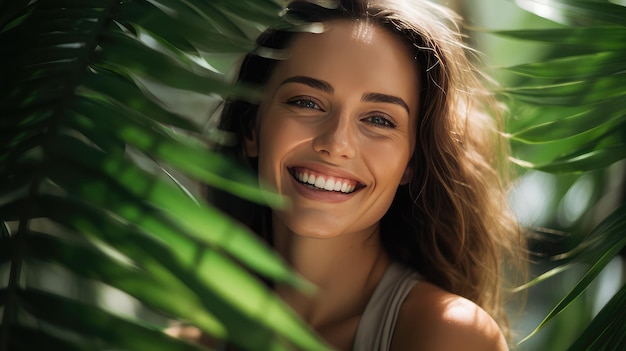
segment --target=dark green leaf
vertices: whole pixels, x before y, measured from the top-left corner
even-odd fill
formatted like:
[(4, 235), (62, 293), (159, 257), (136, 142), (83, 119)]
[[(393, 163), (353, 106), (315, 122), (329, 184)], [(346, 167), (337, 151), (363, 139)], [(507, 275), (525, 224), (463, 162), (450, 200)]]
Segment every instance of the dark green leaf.
[(23, 307), (31, 314), (48, 322), (76, 332), (86, 337), (90, 337), (103, 342), (111, 346), (129, 349), (163, 351), (177, 350), (194, 351), (207, 350), (206, 348), (169, 337), (156, 328), (125, 318), (113, 315), (97, 307), (85, 304), (63, 297), (42, 291), (37, 291), (32, 289), (19, 291), (19, 299)]
[(15, 325), (10, 327), (10, 332), (11, 336), (10, 340), (10, 350), (22, 350), (26, 351), (39, 350), (52, 350), (75, 351), (90, 351), (94, 350), (93, 348), (75, 341), (64, 340), (60, 335), (52, 335), (46, 332), (42, 329), (36, 329), (24, 326)]
[(78, 95), (93, 97), (116, 106), (123, 106), (136, 112), (150, 117), (153, 121), (190, 131), (198, 132), (199, 128), (187, 120), (163, 108), (162, 103), (155, 97), (144, 91), (140, 90), (132, 80), (124, 76), (101, 69), (89, 75), (84, 85), (88, 90), (82, 90), (77, 91)]
[(201, 1), (185, 1), (185, 2), (170, 0), (158, 0), (159, 5), (174, 11), (176, 17), (181, 18), (190, 18), (199, 17), (205, 20), (208, 26), (214, 27), (221, 32), (237, 36), (245, 36), (240, 27), (221, 11), (214, 6), (213, 2)]
[[(567, 351), (598, 350), (613, 350), (618, 351), (626, 348), (626, 341), (623, 336), (626, 335), (626, 285), (622, 287), (594, 318), (590, 324)], [(601, 342), (604, 346), (600, 347)]]
[[(171, 87), (205, 94), (216, 93), (229, 96), (236, 94), (256, 98), (257, 93), (243, 88), (236, 88), (227, 83), (221, 76), (197, 64), (193, 63), (186, 67), (173, 57), (148, 47), (132, 36), (119, 32), (108, 32), (106, 40), (110, 42), (111, 50), (103, 50), (101, 57), (103, 66), (125, 75), (135, 75), (141, 77), (146, 77)], [(137, 57), (151, 57), (147, 65), (135, 59)]]
[(208, 184), (256, 202), (267, 203), (273, 206), (280, 206), (284, 203), (281, 198), (270, 192), (259, 189), (254, 178), (248, 172), (230, 160), (219, 154), (209, 151), (207, 146), (191, 137), (175, 134), (146, 117), (124, 106), (111, 101), (91, 101), (82, 98), (77, 104), (77, 110), (82, 114), (68, 116), (68, 121), (79, 130), (91, 139), (95, 139), (103, 131), (108, 131), (108, 140), (115, 136), (120, 143), (126, 143), (142, 151), (175, 167), (185, 173)]
[[(41, 212), (46, 213), (53, 219), (86, 234), (94, 236), (120, 251), (165, 285), (172, 285), (171, 289), (180, 286), (179, 280), (183, 282), (195, 293), (207, 310), (215, 314), (228, 329), (229, 337), (237, 339), (239, 344), (249, 342), (253, 344), (274, 336), (275, 332), (269, 332), (255, 320), (267, 320), (273, 302), (265, 298), (270, 292), (259, 293), (256, 289), (235, 291), (253, 299), (266, 300), (267, 309), (261, 309), (243, 316), (240, 309), (235, 309), (222, 292), (217, 292), (213, 286), (221, 286), (220, 281), (210, 282), (215, 272), (219, 272), (223, 263), (212, 265), (205, 269), (198, 265), (204, 251), (210, 250), (189, 242), (185, 237), (174, 232), (167, 234), (168, 228), (163, 226), (145, 226), (149, 232), (140, 231), (135, 223), (123, 223), (118, 216), (113, 216), (100, 212), (91, 206), (57, 198), (43, 198), (38, 201)], [(207, 332), (213, 331), (210, 318), (199, 311), (186, 320)], [(297, 344), (306, 349), (319, 349), (319, 341), (308, 340), (297, 333)], [(282, 330), (287, 325), (298, 328), (299, 323), (287, 320), (277, 321), (280, 332), (289, 333), (290, 329)], [(248, 332), (252, 329), (258, 331), (255, 339)], [(147, 215), (139, 226), (143, 226), (149, 219)], [(228, 291), (229, 282), (232, 277), (222, 287)], [(159, 239), (151, 238), (148, 233), (155, 234)], [(185, 320), (186, 314), (178, 317)], [(12, 210), (3, 208), (4, 213)], [(174, 294), (179, 297), (186, 294)], [(180, 310), (186, 306), (179, 306)]]
[(0, 220), (0, 265), (11, 260), (12, 254), (12, 243), (10, 231), (8, 225), (4, 221)]
[(580, 264), (593, 264), (599, 261), (602, 256), (618, 247), (624, 247), (626, 240), (623, 234), (626, 229), (626, 205), (622, 204), (604, 219), (587, 235), (583, 241), (572, 250), (556, 256), (552, 258), (552, 260), (565, 262), (562, 264), (544, 273), (518, 289), (521, 290), (540, 283), (553, 276)]
[[(626, 245), (626, 238), (623, 234), (626, 229), (626, 207), (622, 207), (609, 216), (598, 226), (590, 236), (590, 240), (602, 243), (601, 250), (593, 250), (586, 249), (583, 253), (583, 257), (577, 257), (577, 260), (556, 268), (553, 270), (537, 278), (526, 286), (542, 281), (554, 274), (570, 267), (574, 264), (579, 262), (584, 258), (588, 260), (590, 256), (594, 258), (592, 266), (575, 286), (550, 312), (542, 321), (533, 332), (521, 341), (522, 342), (533, 336), (535, 334), (561, 312), (575, 299), (581, 294), (598, 275), (602, 270)], [(596, 236), (604, 233), (608, 233), (606, 237), (599, 241)], [(612, 237), (612, 240), (606, 239)]]
[[(66, 138), (55, 145), (63, 155), (72, 157), (75, 169), (79, 163), (88, 167), (90, 171), (100, 173), (106, 182), (81, 176), (77, 171), (69, 175), (58, 163), (49, 170), (51, 179), (76, 195), (85, 197), (108, 208), (114, 204), (109, 202), (124, 199), (119, 205), (119, 215), (133, 221), (142, 221), (141, 212), (137, 213), (137, 199), (145, 199), (146, 203), (154, 204), (169, 211), (158, 216), (171, 223), (171, 218), (179, 219), (176, 227), (199, 240), (222, 248), (234, 256), (262, 273), (279, 280), (299, 284), (305, 283), (293, 274), (289, 268), (273, 254), (271, 250), (247, 231), (210, 207), (194, 202), (174, 186), (151, 176), (127, 163), (122, 159), (113, 159), (86, 147), (79, 142)], [(155, 216), (158, 211), (152, 211)]]

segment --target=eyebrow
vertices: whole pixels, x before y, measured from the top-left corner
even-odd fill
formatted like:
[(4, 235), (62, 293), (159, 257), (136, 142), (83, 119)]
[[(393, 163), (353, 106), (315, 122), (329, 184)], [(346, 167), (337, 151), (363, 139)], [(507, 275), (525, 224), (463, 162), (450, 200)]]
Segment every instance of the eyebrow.
[[(330, 94), (334, 93), (334, 89), (331, 84), (325, 81), (310, 77), (304, 76), (294, 76), (286, 79), (279, 85), (283, 85), (289, 83), (298, 83), (303, 84)], [(372, 93), (365, 93), (360, 100), (367, 102), (378, 102), (394, 104), (403, 107), (410, 115), (410, 110), (406, 101), (399, 97), (391, 95), (371, 92)]]
[(311, 87), (325, 92), (330, 94), (334, 93), (334, 89), (331, 84), (325, 81), (309, 77), (303, 76), (295, 76), (287, 78), (279, 85), (283, 85), (289, 83), (300, 83)]
[(398, 105), (402, 107), (410, 114), (409, 107), (405, 100), (399, 97), (391, 95), (379, 93), (367, 93), (362, 96), (362, 101), (371, 102), (378, 102), (389, 103)]

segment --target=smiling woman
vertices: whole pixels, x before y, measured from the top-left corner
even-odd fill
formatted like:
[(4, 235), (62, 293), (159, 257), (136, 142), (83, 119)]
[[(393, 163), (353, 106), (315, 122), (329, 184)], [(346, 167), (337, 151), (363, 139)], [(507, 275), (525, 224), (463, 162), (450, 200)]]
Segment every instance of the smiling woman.
[[(479, 74), (466, 56), (472, 52), (463, 44), (454, 13), (426, 1), (294, 1), (288, 6), (283, 19), (304, 29), (300, 32), (284, 24), (267, 30), (258, 38), (258, 49), (243, 60), (238, 81), (262, 87), (261, 103), (226, 101), (219, 127), (238, 136), (238, 143), (222, 149), (257, 172), (260, 185), (286, 197), (291, 205), (280, 209), (262, 208), (211, 190), (210, 200), (257, 231), (300, 273), (319, 287), (318, 293), (310, 297), (283, 285), (273, 289), (332, 346), (342, 350), (505, 350), (508, 328), (502, 306), (503, 269), (505, 262), (517, 262), (525, 246), (517, 224), (507, 207), (505, 185), (498, 168), (505, 150), (498, 140), (497, 123), (483, 111), (496, 107), (481, 83)], [(307, 31), (310, 26), (321, 30)]]

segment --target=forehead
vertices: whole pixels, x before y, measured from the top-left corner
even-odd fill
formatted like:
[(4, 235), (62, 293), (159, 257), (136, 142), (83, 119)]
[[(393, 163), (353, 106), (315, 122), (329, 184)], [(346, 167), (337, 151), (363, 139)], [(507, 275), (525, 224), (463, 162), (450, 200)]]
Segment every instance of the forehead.
[(383, 28), (375, 24), (354, 20), (336, 20), (324, 23), (324, 31), (320, 33), (301, 33), (296, 35), (288, 50), (288, 58), (278, 64), (270, 81), (281, 81), (290, 76), (300, 75), (309, 76), (329, 82), (332, 86), (340, 89), (344, 87), (351, 89), (356, 88), (376, 92), (398, 95), (410, 101), (411, 97), (418, 98), (419, 71), (413, 53), (402, 39)]

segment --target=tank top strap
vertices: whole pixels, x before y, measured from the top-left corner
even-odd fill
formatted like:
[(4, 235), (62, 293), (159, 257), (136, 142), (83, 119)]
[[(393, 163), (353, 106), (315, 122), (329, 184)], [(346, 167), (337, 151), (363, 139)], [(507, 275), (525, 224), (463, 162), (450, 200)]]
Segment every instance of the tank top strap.
[(400, 308), (404, 300), (412, 288), (419, 280), (419, 275), (412, 270), (397, 263), (391, 263), (383, 275), (367, 305), (358, 325), (353, 348), (353, 351), (388, 351), (390, 347), (392, 338)]

